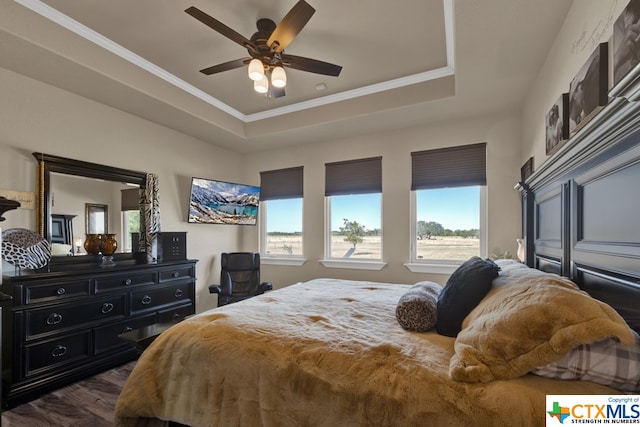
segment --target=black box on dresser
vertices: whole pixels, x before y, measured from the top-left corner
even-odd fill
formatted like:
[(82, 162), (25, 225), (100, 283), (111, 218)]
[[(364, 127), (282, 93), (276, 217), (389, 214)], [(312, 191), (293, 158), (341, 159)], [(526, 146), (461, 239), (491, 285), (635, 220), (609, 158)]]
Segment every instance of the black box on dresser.
[[(177, 260), (186, 260), (187, 258), (186, 250), (187, 246), (186, 239), (186, 232), (159, 232), (157, 235), (157, 254), (158, 262)], [(138, 245), (139, 239), (139, 233), (132, 233), (132, 243), (135, 249)]]
[(12, 296), (12, 300), (2, 302), (2, 351), (3, 355), (2, 390), (2, 407), (9, 408), (25, 403), (55, 389), (137, 358), (139, 353), (130, 343), (118, 337), (121, 333), (159, 323), (178, 322), (195, 313), (195, 260), (164, 260), (155, 264), (122, 263), (110, 268), (99, 268), (95, 262), (64, 271), (24, 273), (20, 275), (3, 276), (2, 292)]

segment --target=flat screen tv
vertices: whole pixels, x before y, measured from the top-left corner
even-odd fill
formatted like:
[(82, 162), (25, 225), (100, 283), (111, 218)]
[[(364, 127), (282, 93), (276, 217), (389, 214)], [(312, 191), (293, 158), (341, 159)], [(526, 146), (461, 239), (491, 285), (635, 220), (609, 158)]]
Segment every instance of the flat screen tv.
[(242, 225), (256, 225), (259, 205), (260, 187), (193, 177), (192, 179), (188, 219), (189, 223), (223, 224)]

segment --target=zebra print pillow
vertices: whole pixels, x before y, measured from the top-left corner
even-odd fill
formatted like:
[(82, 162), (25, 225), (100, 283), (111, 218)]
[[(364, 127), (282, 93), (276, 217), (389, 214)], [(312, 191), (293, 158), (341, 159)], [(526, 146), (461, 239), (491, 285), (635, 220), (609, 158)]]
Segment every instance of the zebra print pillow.
[(48, 241), (44, 239), (38, 234), (29, 230), (21, 228), (8, 229), (2, 232), (2, 249), (1, 247), (2, 258), (16, 267), (28, 269), (36, 269), (41, 268), (47, 265), (51, 256), (51, 247)]

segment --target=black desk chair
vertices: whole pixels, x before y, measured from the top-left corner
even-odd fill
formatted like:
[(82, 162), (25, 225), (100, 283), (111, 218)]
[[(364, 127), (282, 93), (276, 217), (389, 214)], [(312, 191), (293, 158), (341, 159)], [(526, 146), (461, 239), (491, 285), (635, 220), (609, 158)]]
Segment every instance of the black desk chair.
[(240, 301), (261, 294), (273, 288), (272, 283), (266, 282), (260, 282), (260, 257), (259, 253), (244, 252), (236, 252), (232, 253), (222, 253), (221, 258), (221, 275), (220, 284), (209, 285), (209, 289), (210, 293), (218, 293), (218, 306), (224, 305)]

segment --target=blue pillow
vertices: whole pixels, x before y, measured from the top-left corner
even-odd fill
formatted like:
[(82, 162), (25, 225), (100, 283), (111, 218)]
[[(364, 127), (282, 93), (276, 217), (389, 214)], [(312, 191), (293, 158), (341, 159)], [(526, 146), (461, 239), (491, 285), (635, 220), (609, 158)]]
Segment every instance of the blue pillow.
[(493, 279), (497, 277), (500, 268), (496, 263), (489, 259), (484, 260), (479, 257), (472, 257), (457, 268), (448, 279), (438, 297), (437, 306), (437, 318), (436, 329), (439, 334), (455, 338), (461, 329), (463, 320), (479, 303), (490, 290)]

